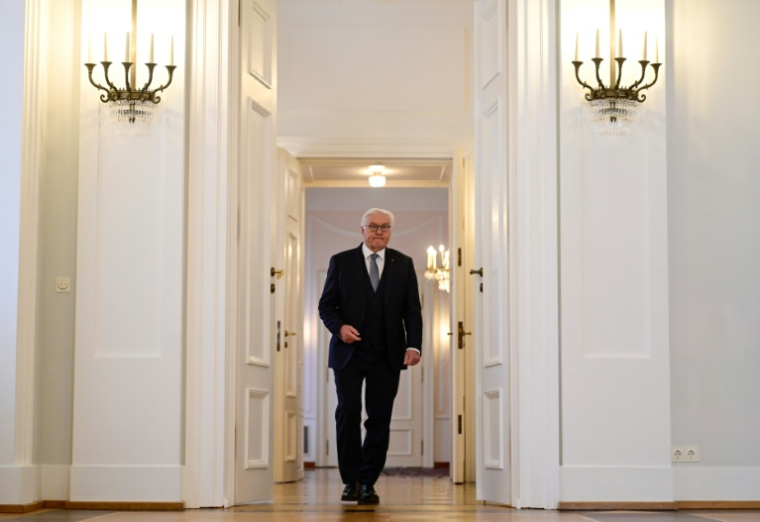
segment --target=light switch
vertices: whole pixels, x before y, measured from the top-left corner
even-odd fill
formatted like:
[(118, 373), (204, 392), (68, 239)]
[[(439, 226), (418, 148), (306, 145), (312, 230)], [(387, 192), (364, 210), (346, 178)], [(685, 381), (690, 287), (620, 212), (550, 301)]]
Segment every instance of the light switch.
[(70, 292), (70, 277), (57, 277), (56, 281), (55, 292)]

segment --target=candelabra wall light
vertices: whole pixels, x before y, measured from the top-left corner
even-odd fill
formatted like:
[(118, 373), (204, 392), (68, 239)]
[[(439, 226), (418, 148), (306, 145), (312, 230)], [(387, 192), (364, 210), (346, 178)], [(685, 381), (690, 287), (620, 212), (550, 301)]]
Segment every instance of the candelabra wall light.
[[(603, 61), (600, 50), (600, 30), (596, 31), (595, 57), (591, 58), (595, 66), (596, 88), (580, 78), (580, 69), (584, 62), (579, 60), (579, 35), (576, 34), (575, 58), (572, 62), (575, 68), (575, 75), (578, 82), (589, 91), (584, 95), (592, 107), (592, 120), (598, 123), (600, 134), (615, 135), (627, 134), (628, 125), (635, 121), (637, 106), (646, 100), (646, 95), (642, 91), (650, 88), (657, 82), (661, 65), (659, 58), (659, 37), (655, 38), (654, 63), (647, 59), (648, 48), (647, 33), (644, 32), (642, 59), (638, 62), (641, 67), (640, 78), (629, 86), (621, 85), (624, 64), (626, 60), (623, 49), (623, 29), (618, 30), (617, 54), (614, 47), (615, 33), (615, 0), (610, 0), (610, 67), (609, 84), (604, 83), (600, 74), (600, 68)], [(654, 74), (650, 82), (645, 83), (649, 66)]]
[(443, 245), (440, 245), (439, 250), (441, 260), (440, 267), (437, 262), (438, 253), (433, 246), (429, 246), (427, 250), (427, 269), (425, 273), (426, 280), (437, 280), (439, 289), (446, 292), (450, 292), (450, 264), (449, 251), (445, 249)]
[(151, 90), (154, 77), (154, 70), (157, 65), (154, 60), (155, 35), (151, 34), (148, 60), (145, 64), (148, 71), (148, 80), (142, 87), (138, 87), (136, 76), (136, 64), (137, 20), (137, 0), (132, 0), (132, 30), (126, 34), (124, 62), (121, 62), (124, 69), (124, 87), (117, 87), (109, 72), (112, 63), (109, 59), (108, 42), (108, 34), (104, 33), (104, 54), (102, 64), (106, 87), (93, 81), (93, 71), (97, 65), (92, 59), (92, 38), (90, 37), (88, 47), (88, 62), (84, 64), (87, 69), (90, 83), (99, 90), (105, 91), (99, 97), (103, 103), (108, 103), (110, 108), (109, 115), (111, 121), (117, 123), (130, 130), (139, 130), (152, 121), (155, 107), (161, 100), (159, 94), (171, 85), (176, 65), (174, 65), (174, 38), (170, 37), (169, 64), (165, 66), (168, 74), (167, 82)]

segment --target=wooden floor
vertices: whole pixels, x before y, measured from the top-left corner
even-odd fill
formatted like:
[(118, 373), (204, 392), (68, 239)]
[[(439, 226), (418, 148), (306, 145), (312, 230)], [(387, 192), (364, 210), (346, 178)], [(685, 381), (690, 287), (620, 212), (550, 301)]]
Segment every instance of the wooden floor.
[(304, 482), (275, 485), (274, 503), (269, 504), (237, 506), (228, 510), (218, 509), (187, 510), (183, 512), (109, 512), (46, 510), (24, 515), (0, 515), (0, 521), (49, 522), (197, 522), (290, 522), (317, 521), (322, 522), (397, 521), (431, 522), (450, 521), (562, 522), (760, 522), (760, 511), (626, 512), (563, 512), (539, 510), (517, 510), (505, 507), (484, 504), (475, 500), (475, 489), (473, 485), (455, 486), (446, 478), (382, 476), (375, 486), (382, 500), (379, 506), (363, 506), (339, 502), (342, 487), (337, 470), (307, 470)]

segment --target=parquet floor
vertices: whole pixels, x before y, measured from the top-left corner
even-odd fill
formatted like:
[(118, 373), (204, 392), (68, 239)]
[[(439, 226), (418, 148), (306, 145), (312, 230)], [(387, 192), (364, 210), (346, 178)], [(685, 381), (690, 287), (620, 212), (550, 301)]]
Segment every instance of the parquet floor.
[(382, 477), (376, 486), (382, 502), (377, 506), (359, 506), (355, 504), (342, 504), (339, 500), (342, 487), (337, 470), (307, 470), (304, 481), (292, 484), (276, 484), (274, 502), (270, 504), (236, 506), (228, 510), (218, 509), (187, 510), (183, 512), (107, 512), (48, 510), (23, 515), (0, 515), (0, 521), (5, 522), (268, 522), (436, 522), (477, 521), (534, 522), (760, 522), (760, 511), (624, 512), (565, 512), (538, 510), (517, 510), (505, 507), (484, 504), (475, 500), (475, 489), (473, 485), (455, 486), (446, 478), (418, 477)]

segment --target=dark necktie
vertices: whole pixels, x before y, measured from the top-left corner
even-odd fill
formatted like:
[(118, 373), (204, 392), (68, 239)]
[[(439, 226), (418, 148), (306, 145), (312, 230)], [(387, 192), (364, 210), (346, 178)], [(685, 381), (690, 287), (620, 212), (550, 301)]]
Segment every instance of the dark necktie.
[(369, 274), (371, 283), (374, 291), (376, 291), (378, 287), (379, 283), (379, 271), (377, 263), (378, 254), (374, 253), (369, 257), (371, 258)]

